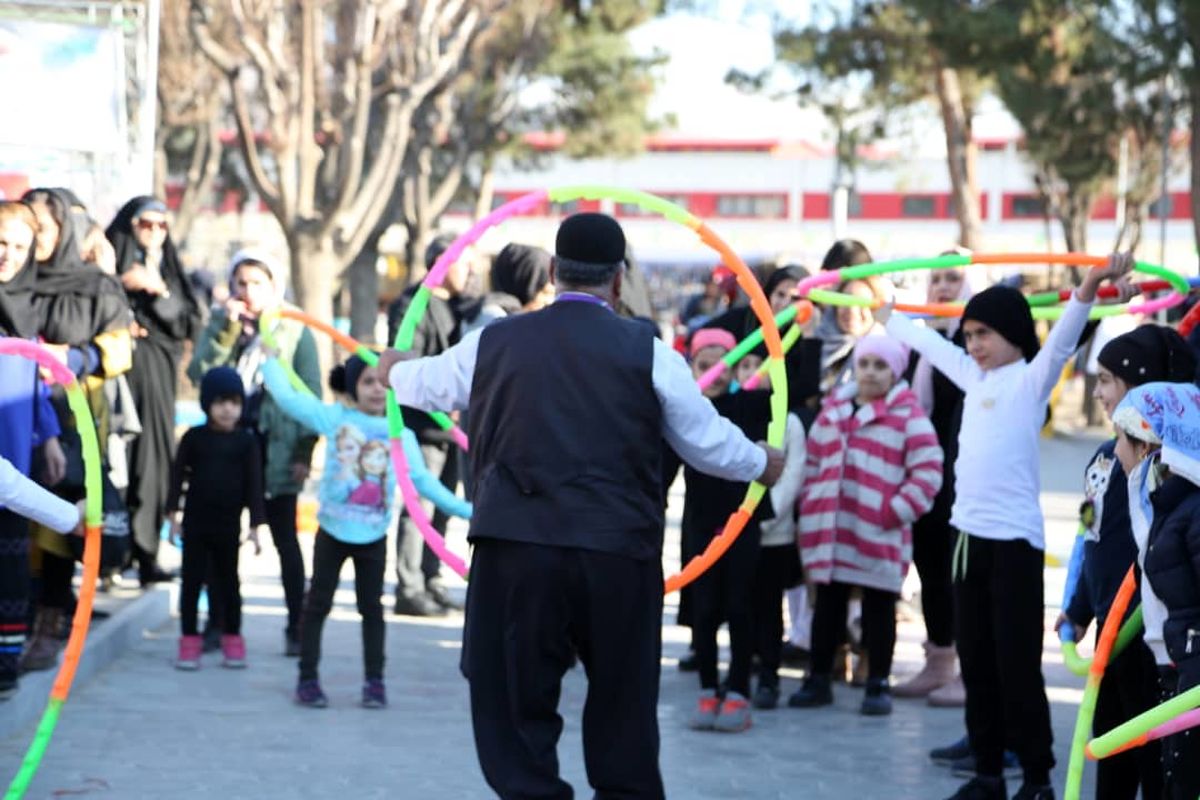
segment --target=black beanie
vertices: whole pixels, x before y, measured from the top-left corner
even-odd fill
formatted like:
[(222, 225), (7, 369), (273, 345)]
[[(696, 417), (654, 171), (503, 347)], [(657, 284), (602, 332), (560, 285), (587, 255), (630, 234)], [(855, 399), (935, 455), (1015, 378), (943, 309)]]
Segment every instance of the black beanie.
[(1099, 363), (1127, 384), (1133, 386), (1154, 382), (1191, 383), (1196, 379), (1197, 360), (1187, 343), (1178, 332), (1171, 328), (1149, 323), (1110, 340), (1101, 350), (1098, 356)]
[(1040, 349), (1030, 308), (1027, 300), (1018, 289), (1002, 285), (996, 285), (974, 295), (967, 303), (962, 318), (963, 322), (975, 320), (994, 330), (1010, 343), (1020, 349), (1025, 360), (1030, 362)]
[(200, 388), (200, 404), (203, 411), (207, 413), (211, 405), (216, 399), (224, 397), (236, 397), (244, 401), (244, 385), (238, 372), (230, 367), (223, 366), (210, 369), (202, 377)]
[(591, 212), (573, 214), (562, 222), (556, 236), (555, 254), (559, 257), (589, 264), (602, 265), (618, 264), (624, 261), (626, 250), (625, 236), (618, 222), (608, 215)]
[(368, 364), (359, 356), (355, 355), (347, 359), (343, 366), (344, 370), (345, 393), (352, 399), (357, 401), (357, 384)]

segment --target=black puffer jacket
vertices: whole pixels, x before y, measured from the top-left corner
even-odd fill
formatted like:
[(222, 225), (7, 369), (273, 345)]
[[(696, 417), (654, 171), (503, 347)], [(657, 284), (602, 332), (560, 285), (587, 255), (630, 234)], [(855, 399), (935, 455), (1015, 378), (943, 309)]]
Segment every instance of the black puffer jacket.
[(1164, 637), (1169, 656), (1179, 669), (1181, 678), (1181, 689), (1200, 684), (1200, 487), (1181, 477), (1173, 475), (1167, 478), (1157, 491), (1151, 495), (1154, 517), (1148, 539), (1148, 547), (1145, 559), (1145, 573), (1154, 591), (1168, 608), (1168, 619), (1164, 626)]

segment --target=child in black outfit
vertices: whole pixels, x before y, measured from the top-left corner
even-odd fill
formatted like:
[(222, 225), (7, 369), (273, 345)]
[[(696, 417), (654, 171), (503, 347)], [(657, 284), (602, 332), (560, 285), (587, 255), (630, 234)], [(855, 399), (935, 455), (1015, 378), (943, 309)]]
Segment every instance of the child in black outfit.
[[(207, 424), (189, 429), (181, 439), (174, 464), (167, 509), (172, 519), (172, 537), (183, 539), (182, 581), (180, 607), (182, 633), (175, 667), (182, 670), (198, 670), (203, 644), (197, 625), (199, 592), (206, 581), (224, 618), (220, 621), (223, 667), (240, 668), (245, 667), (245, 643), (241, 634), (241, 600), (238, 567), (242, 509), (249, 508), (252, 531), (250, 535), (257, 555), (260, 551), (259, 538), (266, 528), (262, 454), (256, 437), (248, 430), (237, 427), (242, 411), (244, 388), (239, 374), (230, 367), (217, 367), (205, 373), (200, 386), (200, 403), (207, 416)], [(186, 495), (185, 510), (179, 512), (180, 500)]]
[[(751, 723), (749, 700), (751, 663), (755, 646), (753, 591), (761, 537), (761, 521), (775, 516), (767, 495), (730, 549), (691, 586), (693, 640), (701, 686), (698, 705), (689, 724), (693, 729), (735, 732), (747, 729)], [(730, 514), (739, 507), (748, 486), (709, 476), (687, 467), (684, 472), (687, 487), (682, 523), (685, 552), (701, 553), (711, 539), (722, 531)], [(733, 422), (752, 440), (765, 440), (770, 416), (770, 393), (765, 391), (727, 393), (731, 377), (728, 371), (704, 391), (720, 414)], [(694, 333), (691, 345), (693, 373), (699, 377), (736, 345), (733, 335), (722, 329), (706, 328)], [(729, 625), (731, 656), (723, 697), (719, 697), (717, 632), (723, 620)]]

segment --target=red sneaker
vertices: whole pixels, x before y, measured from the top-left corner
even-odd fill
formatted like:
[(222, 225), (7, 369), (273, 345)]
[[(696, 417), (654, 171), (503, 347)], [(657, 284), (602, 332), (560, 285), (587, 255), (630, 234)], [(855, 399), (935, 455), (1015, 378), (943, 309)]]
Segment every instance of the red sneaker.
[(196, 635), (185, 635), (180, 637), (177, 658), (175, 665), (176, 669), (190, 671), (199, 670), (203, 644), (202, 636)]
[(749, 729), (752, 723), (750, 705), (746, 698), (739, 693), (729, 692), (726, 697), (721, 703), (719, 711), (713, 725), (714, 730), (722, 732), (740, 732)]
[(221, 645), (223, 656), (222, 666), (235, 669), (246, 667), (246, 651), (244, 638), (239, 635), (221, 635)]

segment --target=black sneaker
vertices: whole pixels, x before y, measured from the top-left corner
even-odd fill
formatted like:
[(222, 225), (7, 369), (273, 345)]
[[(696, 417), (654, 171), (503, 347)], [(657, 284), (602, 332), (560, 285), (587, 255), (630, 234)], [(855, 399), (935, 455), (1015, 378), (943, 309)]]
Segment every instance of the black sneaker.
[[(932, 749), (929, 753), (931, 760), (937, 764), (949, 767), (961, 759), (972, 756), (968, 737), (964, 736), (953, 744), (946, 746)], [(972, 767), (972, 776), (975, 768)]]
[(15, 695), (19, 687), (18, 680), (16, 676), (0, 678), (0, 702), (5, 701)]
[(451, 596), (447, 589), (439, 583), (432, 583), (427, 585), (426, 593), (429, 598), (443, 609), (447, 611), (464, 611), (464, 605)]
[(445, 612), (441, 606), (425, 594), (412, 597), (398, 596), (395, 601), (394, 614), (405, 616), (424, 617), (442, 616)]
[(1055, 793), (1053, 787), (1049, 785), (1043, 785), (1035, 786), (1028, 783), (1023, 783), (1019, 790), (1013, 796), (1013, 800), (1055, 800)]
[(1002, 777), (985, 777), (977, 776), (959, 788), (948, 800), (1008, 800), (1006, 785)]
[(860, 714), (868, 716), (883, 716), (890, 715), (893, 709), (891, 692), (887, 678), (880, 680), (868, 680), (860, 710)]
[(771, 710), (777, 708), (780, 697), (780, 691), (777, 684), (764, 683), (760, 682), (757, 688), (752, 701), (754, 708), (762, 710)]
[(831, 675), (814, 675), (807, 676), (800, 688), (789, 697), (788, 706), (794, 708), (808, 708), (825, 706), (833, 704), (833, 697), (831, 685)]
[[(953, 762), (949, 765), (953, 774), (958, 777), (971, 777), (977, 774), (977, 764), (975, 756), (968, 751), (967, 755)], [(1003, 775), (1008, 778), (1020, 778), (1023, 773), (1016, 754), (1010, 751), (1005, 751), (1002, 764)]]

